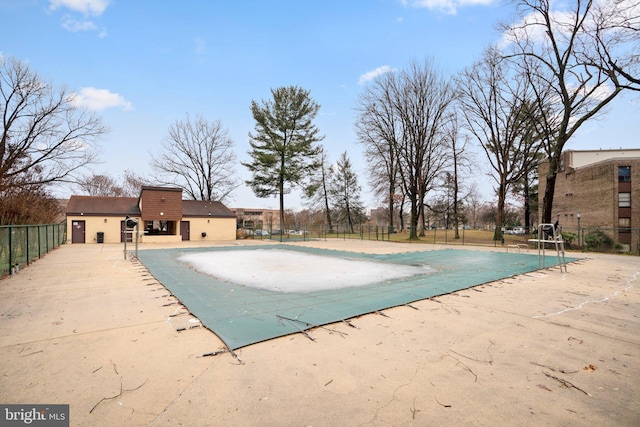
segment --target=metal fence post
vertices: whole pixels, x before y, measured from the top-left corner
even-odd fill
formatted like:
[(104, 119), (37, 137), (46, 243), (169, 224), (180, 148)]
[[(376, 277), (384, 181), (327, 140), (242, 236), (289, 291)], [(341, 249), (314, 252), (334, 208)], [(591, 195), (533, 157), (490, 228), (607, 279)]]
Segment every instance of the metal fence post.
[(29, 249), (30, 247), (29, 232), (30, 226), (26, 226), (26, 264), (29, 265), (30, 263), (30, 253)]
[(38, 232), (37, 230), (38, 236), (37, 240), (38, 244), (38, 258), (40, 259), (42, 254), (41, 237), (41, 225), (38, 225)]
[(14, 272), (13, 269), (13, 235), (12, 237), (13, 231), (13, 227), (9, 227), (8, 230), (8, 236), (9, 250), (8, 248), (9, 255), (8, 259), (9, 267), (9, 272), (12, 276)]

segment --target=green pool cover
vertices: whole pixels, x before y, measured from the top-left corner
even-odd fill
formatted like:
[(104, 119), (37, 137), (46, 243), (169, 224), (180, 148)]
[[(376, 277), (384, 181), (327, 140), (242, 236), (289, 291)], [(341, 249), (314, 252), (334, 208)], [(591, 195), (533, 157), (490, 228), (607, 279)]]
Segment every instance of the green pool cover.
[[(538, 270), (538, 254), (494, 252), (451, 249), (380, 255), (281, 245), (202, 248), (143, 250), (139, 252), (139, 258), (154, 277), (166, 287), (206, 327), (211, 330), (232, 350), (269, 339), (294, 333), (361, 315), (464, 289), (515, 275)], [(395, 269), (405, 266), (430, 266), (436, 271), (362, 286), (302, 293), (291, 292), (286, 293), (257, 288), (226, 281), (199, 272), (176, 260), (180, 256), (191, 253), (260, 249), (261, 251), (275, 249), (300, 252), (327, 257), (383, 263)], [(546, 267), (557, 265), (557, 257), (554, 253), (543, 260)], [(253, 268), (248, 264), (240, 268)]]

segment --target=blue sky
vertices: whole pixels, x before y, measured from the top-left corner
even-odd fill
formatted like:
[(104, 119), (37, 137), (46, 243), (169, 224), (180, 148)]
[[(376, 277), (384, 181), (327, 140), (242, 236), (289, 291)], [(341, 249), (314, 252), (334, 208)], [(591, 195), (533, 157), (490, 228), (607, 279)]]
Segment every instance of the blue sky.
[[(362, 150), (353, 131), (356, 101), (370, 75), (382, 67), (405, 68), (413, 60), (433, 59), (445, 72), (453, 74), (478, 59), (485, 47), (502, 39), (495, 25), (513, 14), (513, 5), (501, 0), (243, 0), (178, 1), (162, 0), (0, 0), (0, 56), (13, 56), (30, 64), (44, 79), (82, 95), (88, 108), (94, 109), (112, 131), (101, 140), (101, 162), (92, 170), (118, 178), (128, 168), (146, 176), (149, 172), (149, 154), (158, 152), (171, 124), (189, 114), (221, 121), (233, 140), (238, 161), (248, 161), (248, 134), (255, 128), (250, 112), (250, 101), (270, 98), (270, 88), (292, 85), (304, 87), (322, 107), (315, 123), (325, 137), (323, 144), (333, 162), (346, 150), (356, 169), (367, 205), (373, 205), (361, 156)], [(587, 124), (566, 148), (585, 149), (638, 147), (640, 103), (630, 96), (616, 100), (605, 118)], [(258, 199), (246, 188), (238, 188), (228, 206), (277, 208), (277, 198)], [(479, 172), (476, 179), (487, 201), (492, 198), (488, 177)], [(285, 198), (286, 207), (301, 206), (296, 194)], [(242, 181), (251, 177), (239, 162), (235, 169)]]

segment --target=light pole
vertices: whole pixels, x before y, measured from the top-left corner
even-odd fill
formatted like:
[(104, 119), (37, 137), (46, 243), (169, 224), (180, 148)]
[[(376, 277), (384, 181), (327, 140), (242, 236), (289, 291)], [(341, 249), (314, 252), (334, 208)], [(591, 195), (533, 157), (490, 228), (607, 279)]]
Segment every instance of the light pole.
[(579, 212), (577, 212), (576, 217), (577, 217), (578, 227), (578, 243), (580, 249), (581, 247), (581, 234), (580, 227), (581, 213)]

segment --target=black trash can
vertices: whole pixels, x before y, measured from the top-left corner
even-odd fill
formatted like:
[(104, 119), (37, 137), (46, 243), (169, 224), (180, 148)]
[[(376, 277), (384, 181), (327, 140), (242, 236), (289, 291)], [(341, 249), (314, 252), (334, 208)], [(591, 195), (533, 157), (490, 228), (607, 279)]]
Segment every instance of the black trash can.
[(97, 243), (104, 243), (104, 232), (97, 232)]

